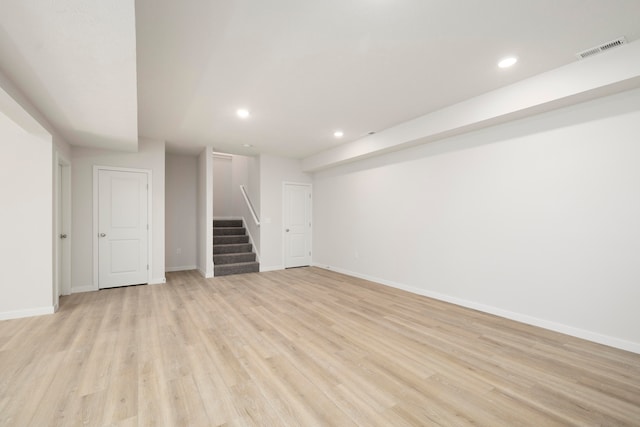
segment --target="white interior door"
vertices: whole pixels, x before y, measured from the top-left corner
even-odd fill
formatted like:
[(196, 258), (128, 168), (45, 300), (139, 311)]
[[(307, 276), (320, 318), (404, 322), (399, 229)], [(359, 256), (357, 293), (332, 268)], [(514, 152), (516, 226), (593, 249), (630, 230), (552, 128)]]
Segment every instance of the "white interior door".
[(55, 231), (56, 249), (56, 267), (54, 304), (57, 304), (57, 297), (61, 295), (66, 295), (70, 294), (70, 230), (71, 226), (70, 215), (70, 166), (67, 161), (59, 158), (57, 173), (57, 183), (55, 195), (56, 199), (56, 227)]
[(64, 168), (62, 164), (58, 164), (57, 177), (56, 205), (57, 209), (56, 218), (56, 231), (58, 235), (56, 239), (56, 272), (54, 296), (54, 305), (57, 305), (59, 301), (59, 297), (62, 293), (62, 273), (64, 266), (64, 250), (63, 239), (67, 239), (67, 235), (64, 230), (63, 222), (63, 201), (64, 197), (63, 192), (64, 190), (62, 180), (63, 172)]
[(288, 268), (295, 267), (306, 266), (311, 265), (311, 185), (307, 184), (302, 184), (284, 183), (284, 190), (283, 204), (284, 218), (284, 267)]
[(60, 206), (61, 230), (59, 240), (61, 242), (60, 265), (60, 293), (63, 295), (69, 295), (71, 292), (71, 234), (71, 167), (67, 160), (60, 163), (61, 169), (61, 180), (60, 178), (61, 188)]
[(107, 170), (98, 170), (98, 282), (99, 288), (105, 288), (135, 284), (148, 283), (148, 175), (143, 172), (138, 172)]

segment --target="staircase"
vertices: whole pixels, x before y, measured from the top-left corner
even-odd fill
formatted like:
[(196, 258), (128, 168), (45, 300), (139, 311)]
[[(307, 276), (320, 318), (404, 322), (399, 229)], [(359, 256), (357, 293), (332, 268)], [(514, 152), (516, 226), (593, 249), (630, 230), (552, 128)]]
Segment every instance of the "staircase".
[(255, 272), (259, 272), (259, 264), (256, 260), (256, 254), (252, 251), (252, 247), (245, 229), (242, 225), (242, 220), (213, 220), (213, 245), (214, 277), (236, 274)]

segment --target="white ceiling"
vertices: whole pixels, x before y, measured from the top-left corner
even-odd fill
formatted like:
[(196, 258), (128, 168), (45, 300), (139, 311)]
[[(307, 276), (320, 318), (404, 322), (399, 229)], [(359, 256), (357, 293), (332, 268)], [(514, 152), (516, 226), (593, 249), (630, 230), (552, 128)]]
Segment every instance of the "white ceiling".
[[(575, 53), (623, 35), (630, 41), (640, 38), (640, 0), (385, 0), (241, 0), (227, 1), (181, 0), (136, 0), (134, 30), (133, 1), (74, 0), (0, 0), (0, 66), (72, 144), (99, 146), (130, 139), (135, 124), (140, 136), (165, 140), (170, 151), (196, 152), (211, 144), (218, 151), (240, 154), (268, 153), (301, 158), (359, 138), (371, 131), (379, 131), (416, 117), (577, 60)], [(497, 69), (496, 61), (506, 55), (517, 55), (521, 61), (509, 70)], [(250, 108), (253, 117), (243, 122), (234, 115), (238, 107)], [(332, 135), (340, 127), (346, 134), (339, 142)]]
[(137, 116), (135, 25), (134, 3), (129, 1), (73, 0), (0, 0), (0, 68), (40, 110), (69, 143), (99, 147), (136, 150), (138, 137)]

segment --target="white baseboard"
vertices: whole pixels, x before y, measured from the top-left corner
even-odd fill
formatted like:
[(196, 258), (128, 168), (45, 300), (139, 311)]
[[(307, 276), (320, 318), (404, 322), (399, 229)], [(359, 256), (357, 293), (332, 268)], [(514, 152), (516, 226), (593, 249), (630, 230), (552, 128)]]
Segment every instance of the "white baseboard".
[(152, 285), (162, 284), (166, 283), (166, 278), (164, 277), (160, 277), (162, 278), (152, 278), (150, 282), (147, 284)]
[(204, 278), (212, 278), (214, 277), (213, 274), (207, 276), (206, 272), (199, 268), (197, 268), (197, 270), (201, 275)]
[(98, 290), (98, 288), (92, 285), (87, 286), (73, 287), (71, 290), (71, 294), (87, 292), (96, 291)]
[(443, 294), (409, 286), (392, 281), (386, 280), (323, 264), (313, 263), (314, 266), (370, 281), (416, 294), (458, 305), (512, 320), (575, 337), (616, 348), (640, 354), (640, 343), (637, 343), (598, 333), (519, 313), (510, 311), (487, 305)]
[(189, 266), (166, 267), (165, 270), (165, 272), (173, 272), (182, 271), (193, 270), (197, 270), (197, 266), (193, 265), (189, 265)]
[(27, 309), (3, 312), (0, 312), (0, 320), (6, 320), (37, 316), (51, 314), (52, 314), (56, 311), (53, 305), (52, 306)]
[(260, 265), (260, 272), (267, 272), (272, 271), (283, 270), (285, 266), (281, 265), (271, 266), (266, 266)]

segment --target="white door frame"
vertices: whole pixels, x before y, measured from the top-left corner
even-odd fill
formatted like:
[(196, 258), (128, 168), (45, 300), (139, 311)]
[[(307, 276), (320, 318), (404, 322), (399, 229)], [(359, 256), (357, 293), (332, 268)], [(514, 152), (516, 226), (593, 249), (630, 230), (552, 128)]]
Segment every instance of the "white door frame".
[(126, 168), (118, 167), (93, 165), (93, 170), (93, 285), (93, 290), (99, 290), (99, 252), (98, 248), (99, 242), (99, 224), (98, 209), (99, 205), (98, 176), (100, 170), (126, 172), (143, 173), (147, 175), (148, 190), (147, 207), (147, 220), (149, 225), (147, 254), (149, 267), (147, 274), (147, 283), (151, 283), (151, 277), (153, 269), (152, 244), (152, 234), (153, 229), (152, 218), (152, 170), (146, 169)]
[[(54, 176), (54, 234), (53, 238), (54, 244), (54, 274), (53, 281), (54, 285), (53, 294), (54, 306), (57, 310), (58, 304), (58, 297), (61, 295), (69, 295), (71, 292), (71, 285), (70, 281), (71, 273), (71, 261), (70, 257), (71, 251), (71, 163), (66, 157), (56, 150), (54, 164), (55, 169)], [(67, 238), (63, 239), (59, 238), (61, 234), (66, 234)]]
[[(308, 187), (311, 196), (311, 200), (313, 201), (313, 191), (313, 187), (311, 183), (296, 182), (288, 181), (283, 181), (282, 186), (282, 218), (281, 222), (282, 226), (281, 232), (282, 240), (282, 269), (288, 268), (286, 266), (286, 235), (285, 228), (286, 206), (285, 189), (287, 185), (291, 185), (304, 186)], [(311, 249), (311, 253), (313, 254), (312, 244), (313, 228), (313, 203), (311, 201), (311, 208), (309, 213), (311, 225), (309, 229), (309, 244)], [(312, 265), (313, 256), (311, 255), (311, 260), (310, 265)]]

